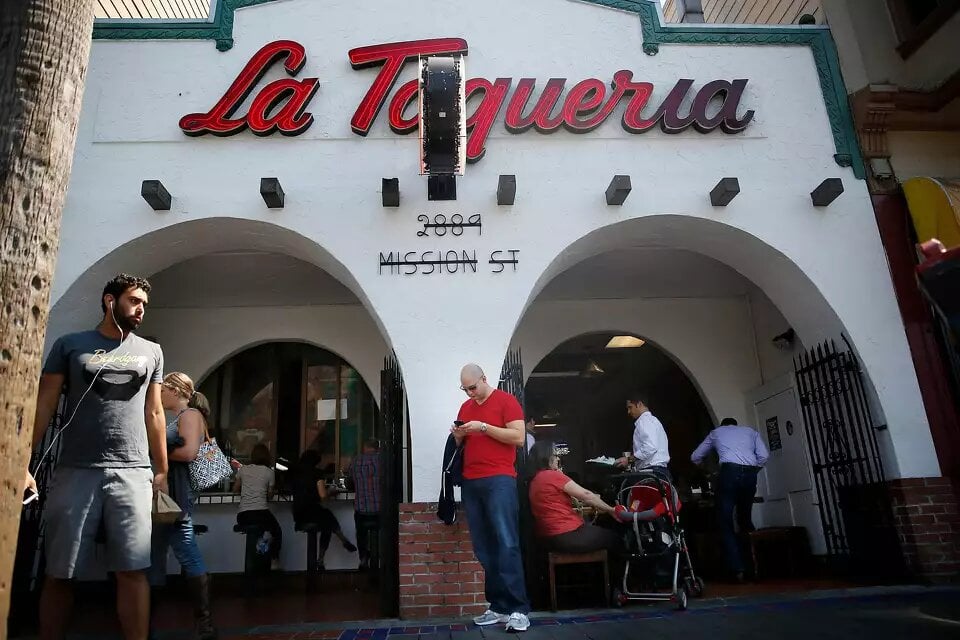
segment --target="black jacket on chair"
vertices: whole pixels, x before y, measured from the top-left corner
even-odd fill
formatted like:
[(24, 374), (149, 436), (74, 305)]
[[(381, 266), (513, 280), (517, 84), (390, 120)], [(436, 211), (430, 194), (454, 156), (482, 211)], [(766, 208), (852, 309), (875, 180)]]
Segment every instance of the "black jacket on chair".
[(454, 437), (451, 433), (446, 442), (443, 457), (441, 490), (438, 502), (438, 518), (446, 524), (451, 526), (456, 520), (456, 503), (454, 495), (454, 486), (462, 486), (463, 480), (463, 446), (458, 446)]

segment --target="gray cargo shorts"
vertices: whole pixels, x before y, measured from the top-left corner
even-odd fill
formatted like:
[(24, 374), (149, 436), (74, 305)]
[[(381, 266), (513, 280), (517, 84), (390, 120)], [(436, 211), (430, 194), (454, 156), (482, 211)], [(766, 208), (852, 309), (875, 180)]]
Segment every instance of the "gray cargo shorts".
[(106, 570), (111, 571), (134, 571), (150, 567), (152, 521), (151, 520), (153, 471), (149, 468), (93, 468), (59, 467), (55, 472), (44, 506), (46, 570), (48, 576), (61, 579), (73, 578), (78, 567), (86, 566), (92, 556), (98, 531), (102, 525), (106, 537)]

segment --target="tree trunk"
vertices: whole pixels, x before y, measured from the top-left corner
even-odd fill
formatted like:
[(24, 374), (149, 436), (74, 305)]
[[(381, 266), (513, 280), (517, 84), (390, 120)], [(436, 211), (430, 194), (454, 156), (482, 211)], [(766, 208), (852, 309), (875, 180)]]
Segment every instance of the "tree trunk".
[(0, 640), (6, 637), (13, 566), (21, 508), (22, 486), (30, 449), (40, 366), (48, 315), (49, 296), (59, 242), (60, 220), (71, 168), (92, 33), (93, 0), (0, 0), (0, 459)]

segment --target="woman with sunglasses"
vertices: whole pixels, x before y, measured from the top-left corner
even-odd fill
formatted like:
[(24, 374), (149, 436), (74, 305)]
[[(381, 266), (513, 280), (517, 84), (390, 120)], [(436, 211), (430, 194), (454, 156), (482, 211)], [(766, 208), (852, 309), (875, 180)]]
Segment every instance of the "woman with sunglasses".
[(161, 388), (161, 400), (164, 410), (175, 415), (167, 425), (167, 440), (169, 467), (169, 494), (183, 511), (182, 518), (172, 524), (156, 524), (152, 536), (152, 564), (149, 575), (151, 587), (158, 587), (165, 583), (167, 551), (171, 547), (187, 579), (187, 583), (194, 606), (196, 639), (211, 640), (217, 638), (217, 631), (213, 624), (210, 605), (209, 578), (205, 564), (197, 544), (193, 528), (192, 513), (197, 494), (191, 489), (189, 465), (197, 457), (200, 446), (208, 432), (207, 424), (210, 408), (206, 397), (195, 390), (193, 381), (184, 373), (173, 372), (165, 375)]

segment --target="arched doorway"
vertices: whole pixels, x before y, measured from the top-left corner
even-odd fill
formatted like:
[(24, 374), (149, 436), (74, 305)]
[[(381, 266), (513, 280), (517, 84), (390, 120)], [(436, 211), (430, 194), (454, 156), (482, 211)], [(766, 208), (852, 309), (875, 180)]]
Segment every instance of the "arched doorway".
[(199, 387), (211, 403), (211, 426), (226, 453), (244, 463), (248, 461), (251, 449), (257, 444), (265, 444), (274, 458), (292, 464), (309, 448), (321, 453), (321, 464), (326, 480), (333, 483), (340, 479), (366, 440), (379, 439), (379, 413), (374, 395), (355, 368), (340, 356), (328, 350), (301, 342), (267, 342), (244, 350), (231, 356), (204, 378)]
[(689, 462), (690, 453), (714, 425), (714, 421), (695, 384), (684, 370), (661, 347), (631, 333), (605, 331), (582, 334), (563, 341), (538, 362), (528, 376), (525, 388), (526, 417), (537, 420), (535, 439), (566, 443), (571, 453), (563, 459), (564, 471), (573, 478), (593, 482), (604, 472), (585, 461), (603, 455), (614, 457), (631, 448), (633, 423), (625, 411), (625, 402), (631, 393), (640, 392), (648, 397), (651, 410), (664, 424), (670, 442), (671, 468), (684, 483), (699, 486), (704, 481), (703, 472)]

